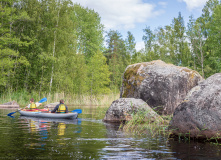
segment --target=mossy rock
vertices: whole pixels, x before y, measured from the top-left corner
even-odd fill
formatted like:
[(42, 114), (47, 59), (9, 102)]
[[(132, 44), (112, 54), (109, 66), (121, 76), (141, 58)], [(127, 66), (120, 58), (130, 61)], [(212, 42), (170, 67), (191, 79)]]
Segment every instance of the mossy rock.
[(128, 66), (123, 74), (123, 78), (120, 96), (122, 98), (139, 98), (145, 101), (148, 105), (156, 110), (160, 114), (172, 114), (179, 103), (183, 101), (188, 92), (199, 83), (203, 79), (199, 73), (195, 71), (185, 67), (176, 66), (171, 64), (168, 64), (160, 60), (155, 60), (157, 61), (139, 63)]

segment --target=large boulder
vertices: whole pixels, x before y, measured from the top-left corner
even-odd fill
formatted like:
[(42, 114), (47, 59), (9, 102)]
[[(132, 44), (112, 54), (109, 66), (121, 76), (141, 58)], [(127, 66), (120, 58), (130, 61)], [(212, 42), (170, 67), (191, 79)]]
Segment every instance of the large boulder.
[(185, 136), (195, 138), (201, 139), (210, 138), (214, 138), (221, 139), (221, 73), (216, 73), (218, 74), (213, 75), (192, 89), (188, 94), (186, 98), (176, 109), (171, 120), (169, 129), (172, 131), (173, 135)]
[(156, 110), (160, 114), (172, 114), (179, 103), (183, 101), (187, 94), (192, 88), (198, 84), (198, 82), (203, 80), (199, 73), (193, 70), (183, 67), (176, 66), (171, 64), (167, 64), (162, 61), (158, 60), (156, 61), (139, 63), (137, 64), (129, 65), (126, 69), (123, 75), (123, 81), (121, 89), (120, 98), (139, 98), (144, 100), (148, 105)]
[(137, 113), (139, 111), (141, 111), (145, 113), (145, 118), (152, 121), (161, 121), (162, 123), (163, 119), (150, 107), (149, 107), (147, 103), (140, 99), (130, 98), (121, 98), (114, 101), (113, 101), (111, 105), (107, 111), (103, 121), (107, 122), (111, 122), (113, 123), (118, 122), (122, 122), (131, 120), (132, 116), (133, 115)]

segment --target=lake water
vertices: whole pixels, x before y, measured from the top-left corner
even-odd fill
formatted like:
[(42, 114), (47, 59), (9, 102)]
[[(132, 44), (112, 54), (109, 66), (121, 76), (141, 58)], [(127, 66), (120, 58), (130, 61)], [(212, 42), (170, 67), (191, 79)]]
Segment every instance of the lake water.
[(221, 146), (217, 143), (202, 143), (190, 141), (177, 141), (172, 139), (168, 139), (162, 136), (152, 138), (144, 135), (140, 136), (136, 136), (123, 132), (118, 129), (119, 125), (110, 124), (102, 122), (102, 117), (96, 114), (96, 109), (84, 111), (79, 116), (78, 120), (58, 120), (42, 119), (26, 117), (22, 117), (18, 113), (14, 114), (14, 118), (8, 117), (7, 114), (16, 110), (17, 109), (0, 109), (0, 159), (61, 159), (65, 160), (70, 159), (145, 159), (187, 159), (194, 160), (221, 159)]

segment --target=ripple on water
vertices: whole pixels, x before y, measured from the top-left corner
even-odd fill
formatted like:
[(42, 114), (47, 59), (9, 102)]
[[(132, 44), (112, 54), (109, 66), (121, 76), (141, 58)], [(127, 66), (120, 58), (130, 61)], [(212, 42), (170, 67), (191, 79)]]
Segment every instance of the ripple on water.
[(6, 113), (0, 112), (0, 140), (2, 145), (0, 145), (0, 156), (6, 156), (10, 155), (16, 159), (23, 159), (18, 157), (18, 153), (23, 156), (29, 157), (31, 153), (34, 157), (37, 153), (40, 160), (42, 155), (43, 155), (49, 159), (171, 159), (190, 159), (191, 156), (197, 159), (221, 159), (220, 155), (221, 146), (208, 143), (196, 143), (192, 142), (183, 143), (179, 141), (168, 140), (167, 137), (160, 136), (158, 137), (136, 136), (118, 130), (118, 126), (101, 122), (103, 121), (90, 118), (79, 118), (79, 121), (71, 121), (65, 120), (61, 122), (61, 120), (57, 121), (48, 121), (29, 117), (25, 118), (15, 114), (15, 118), (7, 117), (7, 113), (12, 112), (7, 110)]

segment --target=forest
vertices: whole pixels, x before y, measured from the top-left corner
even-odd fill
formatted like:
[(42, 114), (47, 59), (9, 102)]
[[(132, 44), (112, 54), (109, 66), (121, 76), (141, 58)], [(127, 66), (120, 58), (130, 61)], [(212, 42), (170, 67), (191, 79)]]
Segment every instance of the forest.
[(209, 0), (203, 8), (201, 16), (196, 19), (190, 14), (189, 22), (185, 23), (181, 12), (177, 13), (170, 24), (151, 30), (149, 26), (143, 29), (143, 40), (146, 47), (138, 51), (135, 49), (136, 41), (133, 35), (129, 30), (127, 33), (127, 37), (124, 39), (119, 31), (115, 30), (105, 31), (99, 14), (94, 10), (82, 7), (80, 4), (75, 4), (70, 0), (1, 0), (0, 5), (0, 75), (0, 96), (6, 93), (26, 91), (28, 93), (35, 92), (40, 95), (44, 93), (51, 94), (56, 93), (60, 93), (82, 95), (96, 95), (114, 93), (119, 93), (121, 85), (122, 75), (126, 67), (131, 64), (150, 61), (159, 59), (165, 62), (180, 66), (188, 67), (197, 71), (205, 78), (213, 74), (221, 71), (221, 2), (218, 0)]

